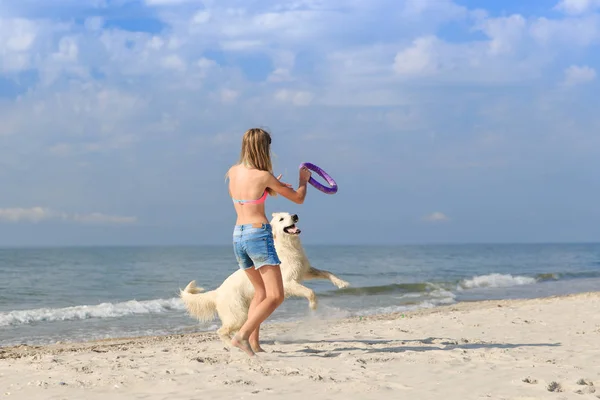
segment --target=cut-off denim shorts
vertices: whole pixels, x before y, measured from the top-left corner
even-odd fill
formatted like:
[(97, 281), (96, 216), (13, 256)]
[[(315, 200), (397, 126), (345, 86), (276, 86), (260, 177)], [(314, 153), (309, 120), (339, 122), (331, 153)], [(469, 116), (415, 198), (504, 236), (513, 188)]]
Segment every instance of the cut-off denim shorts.
[(278, 257), (274, 244), (271, 225), (264, 223), (257, 223), (253, 224), (235, 225), (233, 233), (233, 246), (235, 255), (240, 269), (248, 269), (254, 266), (257, 269), (265, 265), (280, 265), (281, 261)]

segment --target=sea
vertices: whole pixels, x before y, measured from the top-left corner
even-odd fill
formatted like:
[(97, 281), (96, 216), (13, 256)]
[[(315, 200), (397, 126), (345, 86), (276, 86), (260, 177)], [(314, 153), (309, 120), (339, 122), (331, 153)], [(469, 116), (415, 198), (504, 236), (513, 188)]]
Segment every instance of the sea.
[[(192, 279), (207, 290), (215, 288), (237, 268), (231, 246), (206, 247), (97, 247), (0, 249), (0, 346), (25, 344), (34, 345), (134, 336), (176, 334), (216, 330), (220, 324), (218, 318), (208, 323), (201, 323), (187, 315), (178, 294)], [(304, 246), (313, 267), (330, 271), (351, 284), (350, 288), (338, 289), (326, 280), (305, 281), (305, 285), (315, 290), (319, 297), (319, 309), (311, 312), (305, 299), (288, 298), (265, 323), (302, 321), (310, 318), (328, 319), (406, 311), (477, 300), (532, 298), (600, 290), (600, 244), (477, 244), (470, 245), (328, 246), (322, 245)]]

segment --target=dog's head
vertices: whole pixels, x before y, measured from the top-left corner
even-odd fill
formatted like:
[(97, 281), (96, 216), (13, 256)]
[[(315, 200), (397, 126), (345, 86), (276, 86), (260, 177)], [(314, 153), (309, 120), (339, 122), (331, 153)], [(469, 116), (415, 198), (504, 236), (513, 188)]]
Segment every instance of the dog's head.
[(272, 219), (270, 223), (273, 229), (273, 233), (275, 237), (294, 236), (298, 235), (302, 232), (296, 225), (299, 219), (297, 215), (284, 212), (272, 213)]

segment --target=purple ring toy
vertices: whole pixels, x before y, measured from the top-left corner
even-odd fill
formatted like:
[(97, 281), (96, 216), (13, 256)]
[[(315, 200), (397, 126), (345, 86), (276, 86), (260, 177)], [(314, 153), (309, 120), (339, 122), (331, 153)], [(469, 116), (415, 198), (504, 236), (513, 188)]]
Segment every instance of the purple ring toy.
[(337, 184), (334, 179), (330, 177), (327, 173), (317, 166), (311, 163), (306, 162), (301, 164), (299, 168), (305, 167), (310, 170), (317, 173), (320, 176), (326, 180), (330, 187), (327, 187), (317, 181), (311, 176), (308, 183), (310, 183), (312, 186), (326, 194), (335, 194), (338, 189)]

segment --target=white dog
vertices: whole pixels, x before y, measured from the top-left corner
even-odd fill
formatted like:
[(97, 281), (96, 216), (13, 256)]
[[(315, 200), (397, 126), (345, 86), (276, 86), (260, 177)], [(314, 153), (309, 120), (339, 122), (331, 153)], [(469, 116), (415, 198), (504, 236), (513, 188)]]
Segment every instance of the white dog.
[[(191, 281), (184, 290), (180, 291), (180, 295), (189, 314), (201, 321), (211, 321), (218, 315), (222, 323), (222, 327), (216, 331), (223, 342), (229, 345), (232, 334), (239, 330), (246, 320), (249, 306), (254, 294), (253, 286), (243, 270), (238, 269), (227, 278), (219, 287), (214, 290), (203, 293), (203, 288), (197, 287), (195, 281)], [(312, 267), (303, 249), (299, 235), (301, 231), (295, 226), (299, 216), (281, 212), (272, 214), (271, 222), (276, 250), (281, 262), (281, 269), (285, 294), (285, 298), (293, 296), (306, 298), (309, 302), (309, 307), (314, 310), (317, 308), (317, 297), (313, 290), (301, 284), (302, 280), (319, 279), (328, 279), (339, 288), (348, 287), (349, 283), (324, 270), (319, 270)]]

